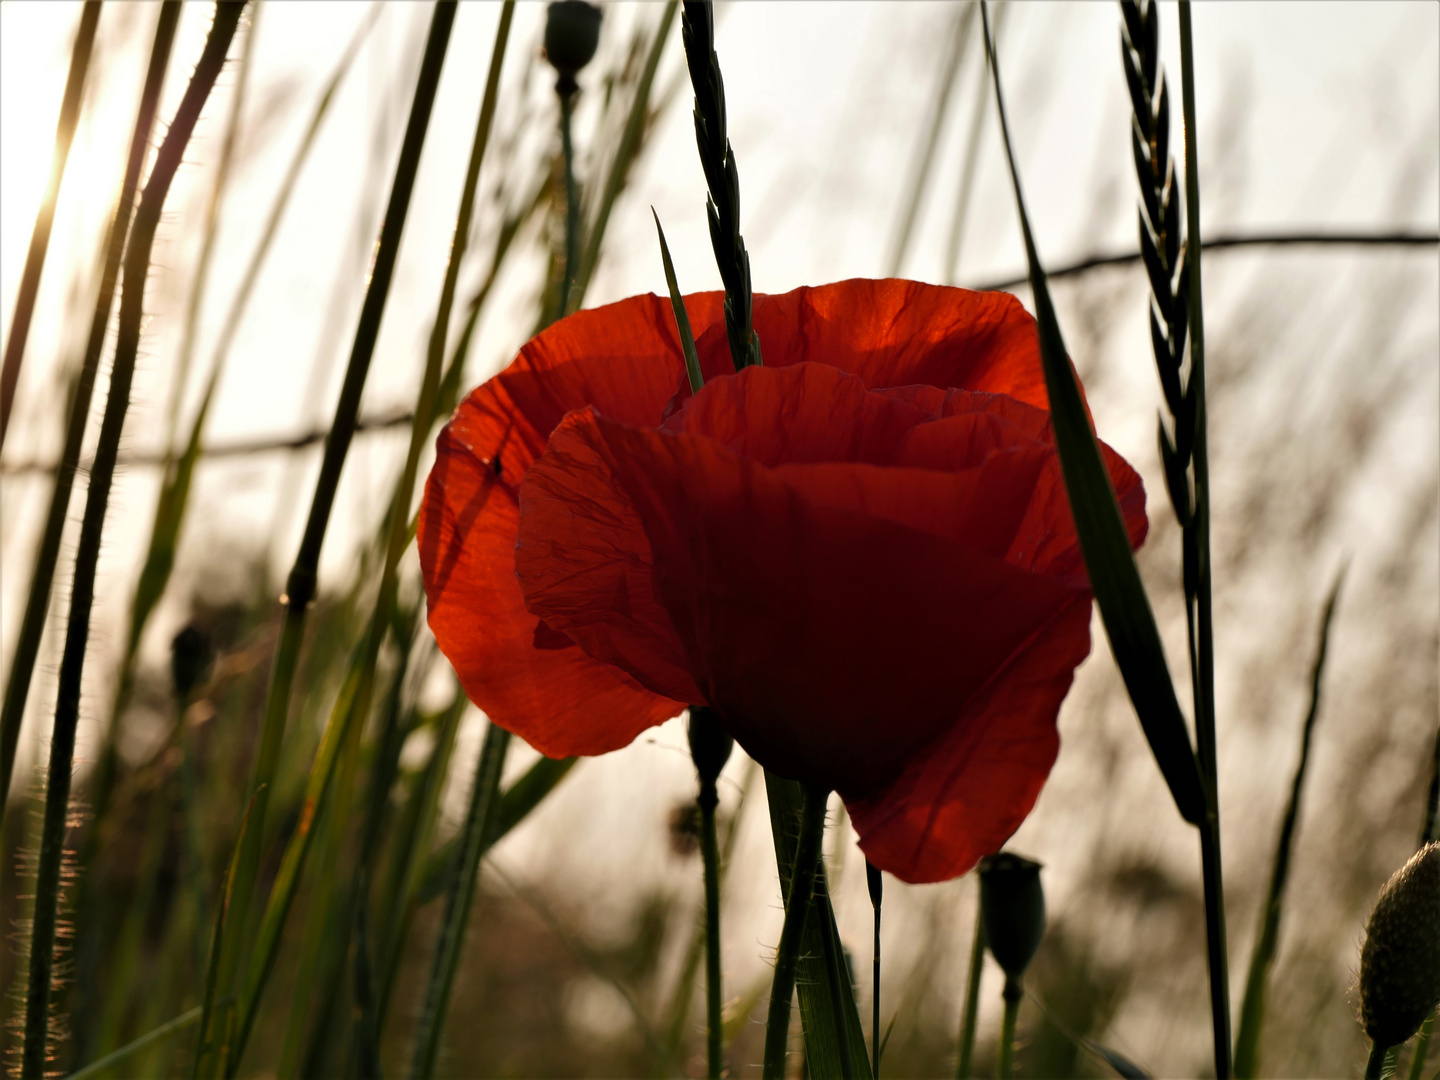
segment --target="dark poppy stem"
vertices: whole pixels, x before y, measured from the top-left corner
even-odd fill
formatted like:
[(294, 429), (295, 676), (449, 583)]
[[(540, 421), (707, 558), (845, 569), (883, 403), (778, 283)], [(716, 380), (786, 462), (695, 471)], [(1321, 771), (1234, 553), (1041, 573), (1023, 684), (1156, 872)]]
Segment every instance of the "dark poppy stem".
[(881, 1018), (880, 995), (881, 963), (881, 923), (883, 892), (883, 879), (880, 870), (866, 859), (867, 885), (873, 909), (872, 1011), (872, 1078), (878, 1080), (881, 1039), (880, 1022)]
[(560, 120), (566, 200), (565, 253), (564, 269), (558, 306), (558, 318), (570, 313), (571, 296), (577, 276), (579, 261), (579, 204), (574, 169), (574, 154), (572, 134), (573, 107), (577, 89), (574, 79), (561, 78), (556, 87), (561, 109)]
[(974, 935), (966, 986), (966, 993), (962, 1019), (957, 1066), (955, 1076), (957, 1080), (970, 1080), (978, 1014), (978, 993), (986, 947), (986, 941), (981, 907), (977, 898)]
[(707, 1075), (710, 1080), (719, 1080), (723, 1070), (722, 1015), (723, 991), (720, 946), (720, 859), (716, 826), (716, 811), (718, 803), (718, 792), (714, 780), (702, 780), (697, 800), (701, 814), (701, 838), (704, 869), (706, 940)]
[(782, 1080), (785, 1074), (790, 1019), (796, 972), (806, 915), (814, 888), (823, 839), (828, 791), (820, 787), (805, 786), (802, 818), (790, 888), (785, 900), (786, 915), (778, 948), (767, 1022), (762, 1075), (764, 1080)]
[(1007, 977), (1002, 992), (1004, 1003), (1004, 1012), (997, 1059), (997, 1075), (1000, 1080), (1009, 1080), (1013, 1076), (1014, 1056), (1014, 1047), (1020, 1002), (1023, 997), (1023, 989), (1019, 981)]

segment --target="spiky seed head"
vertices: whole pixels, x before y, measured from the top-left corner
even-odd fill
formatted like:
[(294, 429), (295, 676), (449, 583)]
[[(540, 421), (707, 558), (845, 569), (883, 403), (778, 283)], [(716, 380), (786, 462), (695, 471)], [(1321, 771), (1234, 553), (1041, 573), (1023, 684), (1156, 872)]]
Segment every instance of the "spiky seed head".
[(1046, 921), (1044, 896), (1040, 880), (1041, 864), (1008, 852), (1003, 852), (982, 859), (979, 864), (982, 920), (987, 941), (993, 955), (1007, 976), (1007, 990), (1012, 983), (1017, 988), (1042, 939)]
[(597, 49), (602, 14), (599, 8), (583, 0), (558, 0), (549, 4), (544, 39), (544, 49), (546, 58), (559, 74), (561, 87), (574, 91), (574, 76), (592, 60)]
[(1403, 1044), (1440, 1005), (1440, 841), (1426, 845), (1387, 881), (1369, 918), (1361, 959), (1360, 989), (1361, 1017), (1366, 1033), (1377, 1047), (1386, 1048)]

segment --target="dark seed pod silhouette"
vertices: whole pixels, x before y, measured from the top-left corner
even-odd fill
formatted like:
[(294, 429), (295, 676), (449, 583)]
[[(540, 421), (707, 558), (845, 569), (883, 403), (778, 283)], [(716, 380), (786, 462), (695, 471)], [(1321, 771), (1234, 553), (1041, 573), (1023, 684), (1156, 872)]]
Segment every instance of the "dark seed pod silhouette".
[(575, 75), (593, 59), (597, 48), (602, 15), (599, 8), (582, 0), (558, 0), (548, 6), (544, 40), (545, 57), (559, 74), (561, 83), (573, 84)]
[(183, 700), (188, 698), (192, 691), (205, 679), (213, 658), (213, 647), (208, 634), (193, 625), (188, 625), (176, 634), (172, 642), (172, 676), (176, 695)]
[(992, 954), (1006, 975), (1006, 994), (1018, 997), (1024, 973), (1039, 947), (1045, 929), (1045, 904), (1040, 878), (1041, 864), (1008, 852), (1003, 852), (981, 860), (979, 867), (981, 891), (981, 909), (985, 935)]
[(1427, 844), (1387, 881), (1371, 914), (1362, 951), (1360, 982), (1362, 1024), (1377, 1050), (1404, 1044), (1440, 1004), (1440, 841)]

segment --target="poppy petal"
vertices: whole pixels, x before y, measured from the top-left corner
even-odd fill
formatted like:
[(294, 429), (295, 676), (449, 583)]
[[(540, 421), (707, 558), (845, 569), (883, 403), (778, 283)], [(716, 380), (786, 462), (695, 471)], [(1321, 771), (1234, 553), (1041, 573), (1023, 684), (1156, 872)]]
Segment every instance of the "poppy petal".
[[(480, 386), (463, 402), (437, 440), (437, 458), (419, 515), (417, 540), (429, 605), (429, 624), (471, 699), (494, 720), (551, 756), (602, 753), (628, 744), (639, 732), (682, 711), (683, 703), (644, 690), (621, 672), (590, 657), (553, 626), (544, 625), (526, 610), (514, 569), (520, 480), (543, 450), (551, 430), (565, 413), (593, 402), (623, 420), (657, 424), (676, 371), (684, 371), (669, 304), (647, 295), (583, 313), (557, 323), (528, 343), (506, 371)], [(686, 299), (693, 321), (704, 326), (720, 316), (720, 294), (699, 294)]]
[(967, 705), (961, 717), (882, 792), (846, 803), (868, 860), (910, 883), (943, 881), (966, 873), (983, 856), (997, 851), (1031, 811), (1058, 753), (1059, 741), (1055, 720), (1076, 668), (1088, 653), (1091, 604), (1088, 596), (1077, 596), (1060, 608)]
[[(614, 561), (586, 519), (586, 503), (629, 501), (643, 525), (653, 551), (654, 583), (699, 688), (752, 756), (787, 776), (831, 784), (847, 795), (861, 796), (892, 780), (910, 758), (958, 716), (969, 698), (1078, 588), (1023, 572), (967, 542), (964, 513), (959, 536), (938, 535), (914, 526), (934, 519), (938, 484), (974, 488), (974, 470), (955, 474), (830, 463), (762, 468), (703, 436), (636, 430), (588, 411), (566, 418), (526, 485), (545, 475), (548, 460), (577, 440), (606, 465), (591, 476), (609, 491), (572, 498), (574, 528), (555, 542), (579, 561), (587, 549), (598, 568)], [(733, 377), (760, 392), (795, 383), (808, 373), (758, 369)], [(552, 598), (522, 568), (522, 584), (531, 610), (552, 621)], [(1020, 516), (1037, 466), (1031, 462), (1025, 484), (993, 484), (991, 491), (1020, 504), (1007, 515)], [(638, 638), (609, 643), (607, 656), (640, 653)], [(597, 611), (613, 589), (602, 571), (594, 575)], [(641, 684), (660, 691), (656, 676), (635, 672)], [(795, 400), (820, 408), (822, 397), (800, 393)], [(613, 621), (595, 629), (602, 634), (627, 633)], [(814, 379), (837, 377), (815, 366)], [(522, 549), (529, 525), (522, 515)]]

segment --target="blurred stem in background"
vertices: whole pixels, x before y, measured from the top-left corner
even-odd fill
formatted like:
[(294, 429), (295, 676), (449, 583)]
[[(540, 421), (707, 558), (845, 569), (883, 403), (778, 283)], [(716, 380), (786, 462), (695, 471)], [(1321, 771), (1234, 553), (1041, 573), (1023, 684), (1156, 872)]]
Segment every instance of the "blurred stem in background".
[(181, 9), (178, 0), (169, 0), (161, 6), (120, 192), (110, 228), (94, 312), (66, 428), (65, 440), (45, 521), (0, 716), (0, 821), (6, 811), (19, 735), (43, 631), (66, 518), (112, 306), (141, 171), (153, 127)]
[(243, 9), (243, 3), (217, 4), (208, 39), (163, 143), (141, 199), (125, 255), (125, 275), (116, 352), (76, 556), (70, 610), (58, 688), (39, 863), (36, 878), (21, 1074), (23, 1080), (42, 1080), (55, 1053), (50, 1030), (58, 906), (67, 827), (75, 739), (101, 538), (142, 328), (145, 286), (155, 235), (170, 186), (201, 111), (222, 68)]
[(1317, 647), (1311, 670), (1309, 707), (1302, 726), (1301, 747), (1288, 802), (1282, 817), (1267, 895), (1261, 910), (1261, 920), (1247, 977), (1235, 1045), (1234, 1070), (1239, 1080), (1249, 1080), (1259, 1074), (1261, 1037), (1267, 993), (1267, 980), (1278, 943), (1282, 907), (1304, 783), (1307, 773), (1315, 726), (1319, 712), (1322, 678), (1327, 656), (1331, 624), (1345, 572), (1342, 567), (1333, 584), (1322, 615)]
[[(221, 995), (231, 995), (248, 933), (249, 908), (262, 850), (266, 806), (280, 753), (308, 607), (315, 594), (318, 562), (380, 326), (442, 66), (456, 12), (453, 1), (436, 5), (401, 151), (345, 379), (337, 405), (302, 542), (286, 584), (284, 620), (276, 650), (250, 791), (254, 799), (253, 818), (237, 863), (232, 910), (228, 914), (218, 953), (210, 958)], [(200, 1034), (199, 1057), (204, 1058), (219, 1033), (209, 1030), (209, 1017)], [(229, 1062), (219, 1062), (219, 1071), (228, 1071)]]
[(47, 252), (58, 197), (83, 102), (83, 94), (101, 8), (100, 0), (86, 0), (72, 49), (70, 64), (57, 125), (49, 179), (37, 213), (8, 332), (0, 375), (0, 447), (4, 442), (13, 406), (19, 375)]

